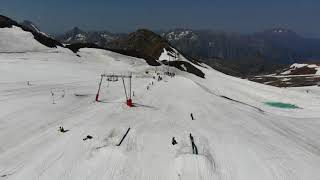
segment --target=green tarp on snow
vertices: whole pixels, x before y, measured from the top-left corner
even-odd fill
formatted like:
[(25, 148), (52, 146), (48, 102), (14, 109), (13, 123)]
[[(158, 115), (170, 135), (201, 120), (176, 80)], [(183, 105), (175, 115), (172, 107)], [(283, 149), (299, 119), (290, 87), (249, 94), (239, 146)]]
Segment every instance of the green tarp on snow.
[(288, 109), (295, 109), (299, 108), (299, 107), (293, 104), (282, 103), (280, 102), (265, 102), (265, 104), (273, 107)]

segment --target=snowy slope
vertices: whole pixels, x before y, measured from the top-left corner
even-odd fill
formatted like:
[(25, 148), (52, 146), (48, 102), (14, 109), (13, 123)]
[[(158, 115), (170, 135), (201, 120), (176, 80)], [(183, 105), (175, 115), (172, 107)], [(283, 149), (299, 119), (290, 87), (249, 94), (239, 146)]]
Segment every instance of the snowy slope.
[(37, 41), (35, 40), (33, 35), (30, 32), (24, 31), (19, 27), (14, 26), (11, 28), (0, 28), (0, 38), (1, 36), (0, 43), (0, 52), (10, 52), (8, 53), (17, 52), (21, 52), (40, 51), (49, 50), (49, 48), (41, 44)]
[[(13, 53), (0, 53), (0, 179), (8, 179), (79, 180), (83, 179), (134, 180), (156, 179), (193, 180), (197, 179), (246, 180), (295, 179), (318, 180), (320, 175), (320, 101), (319, 93), (307, 93), (293, 89), (281, 89), (227, 76), (208, 67), (195, 66), (206, 74), (205, 79), (171, 68), (177, 74), (173, 78), (163, 75), (167, 68), (163, 67), (152, 67), (146, 64), (144, 60), (130, 57), (103, 50), (91, 49), (81, 49), (78, 56), (68, 50), (61, 48), (51, 51), (39, 48), (37, 52)], [(121, 81), (113, 82), (103, 82), (100, 98), (103, 102), (94, 102), (101, 73), (115, 73), (126, 74), (133, 72), (133, 89), (135, 93), (133, 100), (137, 107), (129, 108), (124, 103), (124, 93)], [(265, 101), (279, 101), (298, 105), (301, 109), (285, 110), (264, 106)], [(200, 155), (193, 155), (188, 133), (192, 133)], [(120, 147), (116, 145), (130, 126), (130, 131)], [(156, 72), (165, 78), (158, 82), (152, 78)], [(57, 132), (60, 125), (69, 131), (65, 133)], [(174, 146), (170, 143), (173, 136), (179, 143)], [(93, 139), (82, 141), (87, 135), (91, 135)], [(52, 103), (51, 91), (54, 93), (55, 104)], [(195, 120), (191, 120), (189, 113), (193, 113)], [(21, 47), (13, 46), (12, 49), (21, 50)]]

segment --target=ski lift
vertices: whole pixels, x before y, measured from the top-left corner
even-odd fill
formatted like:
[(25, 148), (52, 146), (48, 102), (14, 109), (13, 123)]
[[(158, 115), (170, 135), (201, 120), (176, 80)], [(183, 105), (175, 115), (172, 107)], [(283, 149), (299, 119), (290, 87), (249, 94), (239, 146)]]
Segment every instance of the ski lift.
[(108, 75), (107, 77), (107, 81), (112, 82), (117, 82), (118, 80), (118, 76), (112, 75)]
[[(99, 97), (101, 86), (103, 79), (104, 78), (106, 77), (108, 82), (114, 82), (118, 81), (118, 78), (121, 78), (123, 82), (123, 85), (126, 99), (126, 103), (129, 107), (133, 107), (132, 96), (131, 84), (132, 80), (132, 74), (130, 75), (116, 75), (114, 74), (110, 75), (102, 74), (101, 77), (97, 94), (96, 95), (96, 101), (99, 102)], [(129, 88), (127, 91), (125, 80), (123, 79), (129, 79)]]

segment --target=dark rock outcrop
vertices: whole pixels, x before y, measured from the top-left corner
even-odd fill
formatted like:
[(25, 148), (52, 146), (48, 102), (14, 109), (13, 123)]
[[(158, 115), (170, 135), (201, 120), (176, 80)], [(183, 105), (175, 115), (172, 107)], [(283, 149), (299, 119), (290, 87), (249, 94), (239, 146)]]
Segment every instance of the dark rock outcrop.
[(252, 75), (273, 73), (277, 69), (284, 67), (295, 62), (307, 62), (307, 61), (320, 59), (320, 39), (311, 39), (305, 38), (292, 31), (285, 29), (277, 28), (258, 33), (250, 34), (229, 33), (207, 30), (177, 29), (162, 33), (163, 37), (178, 50), (196, 59), (199, 59), (210, 66), (229, 75), (245, 77)]
[(32, 22), (27, 20), (24, 21), (20, 23), (19, 23), (23, 28), (28, 29), (31, 31), (38, 33), (41, 33), (40, 29)]
[(102, 49), (106, 49), (104, 48), (99, 46), (93, 43), (73, 43), (75, 44), (66, 45), (65, 47), (69, 49), (75, 53), (76, 53), (82, 48), (89, 48)]
[(23, 26), (15, 21), (14, 21), (7, 17), (2, 15), (0, 15), (0, 28), (11, 28), (12, 26), (16, 26), (21, 28), (25, 31), (32, 33), (34, 37), (37, 41), (45, 46), (52, 48), (57, 48), (55, 47), (59, 46), (63, 47), (63, 45), (59, 42), (54, 39), (47, 36), (41, 33), (33, 31), (33, 30), (27, 27)]
[(159, 65), (161, 64), (157, 61), (164, 49), (168, 51), (173, 51), (167, 41), (157, 34), (151, 31), (144, 29), (140, 29), (135, 32), (128, 35), (124, 37), (111, 42), (106, 45), (106, 47), (115, 51), (122, 52), (127, 52), (129, 56), (130, 55), (141, 58), (145, 59), (147, 63), (154, 66)]

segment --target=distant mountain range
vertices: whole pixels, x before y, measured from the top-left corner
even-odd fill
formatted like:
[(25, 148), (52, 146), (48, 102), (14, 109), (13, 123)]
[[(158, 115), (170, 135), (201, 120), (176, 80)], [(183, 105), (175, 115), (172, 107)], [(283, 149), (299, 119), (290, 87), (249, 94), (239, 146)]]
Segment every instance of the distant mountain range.
[(120, 38), (126, 35), (127, 34), (121, 34), (113, 33), (106, 31), (87, 31), (89, 32), (84, 31), (77, 27), (74, 27), (74, 28), (61, 35), (56, 36), (55, 38), (61, 42), (65, 44), (84, 43), (93, 43), (100, 46), (104, 46), (108, 43), (112, 41)]
[(221, 64), (221, 67), (228, 68), (232, 70), (225, 69), (227, 70), (219, 69), (228, 74), (242, 76), (252, 75), (271, 72), (283, 66), (297, 62), (315, 61), (320, 60), (320, 40), (303, 38), (293, 31), (285, 29), (273, 29), (262, 32), (249, 35), (244, 35), (240, 34), (197, 30), (199, 31), (180, 29), (162, 33), (162, 36), (165, 38), (174, 46), (179, 50), (212, 66), (216, 64)]
[[(237, 76), (246, 77), (252, 75), (270, 73), (278, 69), (297, 62), (301, 63), (303, 62), (320, 61), (320, 40), (304, 38), (293, 31), (286, 29), (278, 28), (247, 35), (232, 33), (219, 32), (208, 30), (177, 29), (160, 33), (162, 38), (186, 56), (192, 59), (196, 59), (205, 63), (227, 74)], [(60, 41), (65, 44), (80, 43), (93, 43), (102, 47), (114, 49), (115, 44), (118, 44), (116, 49), (126, 49), (126, 47), (119, 47), (126, 43), (119, 43), (125, 41), (133, 34), (123, 34), (111, 33), (107, 31), (94, 31), (86, 32), (78, 28), (74, 28), (64, 34), (56, 37)]]
[(193, 61), (203, 62), (216, 69), (224, 73), (235, 76), (245, 78), (263, 74), (269, 74), (273, 73), (277, 70), (285, 68), (294, 63), (320, 62), (320, 39), (315, 39), (305, 38), (290, 30), (281, 28), (273, 29), (247, 35), (235, 33), (229, 33), (206, 30), (177, 29), (159, 33), (158, 34), (146, 29), (140, 29), (135, 32), (126, 34), (122, 33), (113, 33), (106, 31), (84, 31), (77, 27), (74, 28), (69, 31), (55, 37), (55, 40), (51, 38), (40, 30), (35, 24), (29, 21), (23, 21), (19, 26), (33, 33), (43, 43), (54, 46), (62, 43), (74, 51), (84, 47), (92, 47), (106, 49), (131, 56), (143, 58), (151, 65), (159, 65), (157, 61), (164, 49), (171, 51), (173, 47), (181, 54)]
[[(106, 49), (117, 52), (127, 55), (145, 59), (149, 65), (161, 65), (157, 62), (164, 48), (171, 52), (170, 45), (162, 37), (155, 33), (151, 31), (145, 29), (141, 29), (129, 34), (121, 35), (113, 34), (109, 33), (107, 40), (103, 35), (93, 32), (89, 32), (85, 33), (77, 28), (75, 28), (71, 31), (67, 32), (70, 36), (65, 36), (66, 41), (61, 41), (64, 43), (71, 49), (75, 52), (78, 48), (82, 48), (87, 46), (97, 48)], [(93, 38), (86, 35), (91, 35), (95, 34), (95, 41), (91, 41)], [(67, 44), (68, 41), (71, 44)]]
[(279, 70), (272, 74), (259, 76), (250, 77), (249, 80), (269, 85), (281, 87), (295, 87), (308, 86), (312, 86), (316, 85), (320, 86), (320, 64), (301, 64), (295, 63), (283, 69), (279, 69)]
[[(146, 29), (141, 29), (126, 35), (115, 36), (109, 40), (105, 37), (105, 32), (99, 33), (106, 41), (100, 47), (97, 42), (91, 42), (87, 35), (94, 34), (99, 34), (97, 33), (87, 33), (82, 31), (75, 27), (72, 32), (67, 34), (75, 38), (66, 38), (70, 43), (72, 39), (76, 43), (68, 44), (63, 44), (42, 32), (31, 22), (26, 21), (19, 23), (4, 16), (0, 16), (0, 29), (5, 28), (2, 34), (4, 41), (0, 41), (2, 53), (14, 53), (37, 52), (43, 50), (48, 50), (51, 48), (56, 48), (59, 46), (62, 48), (67, 48), (76, 53), (82, 48), (92, 48), (108, 50), (133, 57), (143, 58), (150, 66), (158, 66), (163, 65), (172, 66), (183, 71), (193, 74), (202, 78), (205, 78), (205, 74), (198, 68), (190, 62), (191, 60), (181, 56), (179, 52), (169, 45), (167, 41), (157, 34)], [(199, 65), (203, 65), (198, 63), (193, 61)], [(40, 43), (45, 46), (40, 46)], [(81, 56), (78, 53), (77, 56)]]

